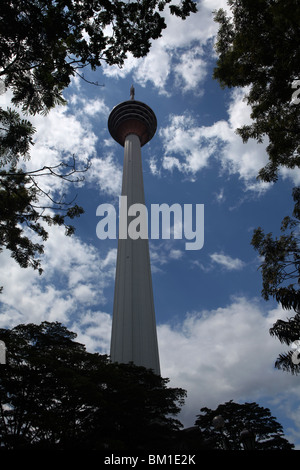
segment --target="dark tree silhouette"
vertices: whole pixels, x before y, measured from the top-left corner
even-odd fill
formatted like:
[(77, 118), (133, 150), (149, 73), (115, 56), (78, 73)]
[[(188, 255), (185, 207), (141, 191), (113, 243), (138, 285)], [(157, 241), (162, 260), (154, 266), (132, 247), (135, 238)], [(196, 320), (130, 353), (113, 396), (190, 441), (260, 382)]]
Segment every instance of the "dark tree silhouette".
[[(243, 448), (241, 437), (241, 432), (245, 429), (255, 435), (255, 450), (289, 450), (293, 449), (294, 445), (289, 443), (284, 437), (282, 426), (276, 420), (271, 414), (269, 409), (262, 407), (255, 403), (236, 404), (232, 400), (220, 405), (214, 410), (205, 407), (200, 410), (201, 414), (197, 415), (197, 419), (195, 425), (199, 427), (202, 437), (206, 439), (206, 443), (213, 448), (227, 450), (239, 450)], [(218, 430), (214, 425), (214, 417), (221, 416), (224, 422), (224, 426)]]
[[(273, 236), (272, 233), (265, 234), (260, 227), (255, 230), (251, 243), (258, 252), (263, 261), (260, 267), (262, 274), (263, 285), (262, 294), (263, 298), (267, 300), (272, 297), (286, 310), (292, 311), (295, 315), (286, 321), (278, 320), (270, 330), (270, 334), (289, 346), (300, 339), (299, 313), (300, 311), (300, 245), (299, 234), (300, 212), (300, 188), (298, 187), (293, 189), (293, 196), (295, 204), (292, 217), (285, 217), (281, 226), (282, 235), (278, 238)], [(298, 374), (300, 370), (297, 352), (298, 348), (297, 344), (295, 343), (295, 348), (286, 353), (280, 354), (275, 363), (276, 368)]]
[(111, 364), (107, 356), (88, 353), (83, 345), (75, 341), (76, 335), (59, 323), (44, 322), (39, 325), (20, 325), (10, 330), (0, 329), (0, 339), (5, 342), (7, 350), (7, 364), (0, 367), (0, 426), (1, 446), (6, 449), (85, 449), (92, 450), (112, 448), (123, 449), (130, 448), (141, 449), (166, 448), (172, 444), (172, 439), (182, 425), (176, 418), (184, 401), (185, 390), (167, 387), (168, 380), (156, 375), (150, 370), (132, 365)]
[[(215, 12), (215, 20), (219, 25), (216, 49), (218, 56), (217, 66), (214, 71), (214, 76), (223, 87), (245, 87), (245, 100), (251, 108), (252, 123), (239, 128), (237, 132), (246, 143), (250, 138), (261, 142), (265, 139), (267, 143), (266, 151), (269, 159), (268, 164), (259, 171), (258, 178), (263, 181), (276, 182), (281, 168), (296, 169), (300, 167), (300, 77), (299, 72), (300, 50), (300, 5), (298, 0), (288, 0), (283, 2), (270, 0), (253, 1), (249, 0), (227, 0), (231, 10), (231, 16), (221, 9)], [(299, 283), (300, 275), (299, 226), (300, 216), (300, 188), (296, 187), (292, 192), (295, 203), (293, 217), (286, 217), (282, 223), (282, 234), (278, 239), (270, 233), (265, 235), (261, 227), (255, 230), (252, 240), (252, 244), (263, 260), (261, 267), (263, 282), (262, 296), (267, 300), (272, 297), (286, 309), (296, 311), (300, 309)], [(292, 352), (277, 359), (276, 366), (289, 366), (294, 374), (298, 368), (291, 362)], [(282, 324), (278, 322), (270, 332), (275, 335), (282, 330)], [(292, 321), (290, 327), (296, 323)]]
[(287, 0), (283, 2), (270, 0), (253, 1), (249, 0), (228, 0), (232, 16), (227, 15), (222, 9), (217, 11), (214, 20), (220, 24), (216, 46), (218, 61), (213, 75), (223, 87), (248, 87), (245, 99), (252, 109), (251, 116), (253, 123), (236, 130), (245, 143), (252, 138), (261, 143), (264, 137), (268, 137), (267, 152), (270, 161), (259, 173), (259, 178), (264, 181), (276, 181), (278, 177), (278, 170), (283, 166), (289, 168), (299, 168), (300, 164), (299, 142), (300, 128), (300, 105), (297, 99), (293, 100), (294, 94), (299, 92), (294, 87), (300, 89), (299, 73), (300, 51), (300, 26), (299, 22), (300, 8), (298, 0)]

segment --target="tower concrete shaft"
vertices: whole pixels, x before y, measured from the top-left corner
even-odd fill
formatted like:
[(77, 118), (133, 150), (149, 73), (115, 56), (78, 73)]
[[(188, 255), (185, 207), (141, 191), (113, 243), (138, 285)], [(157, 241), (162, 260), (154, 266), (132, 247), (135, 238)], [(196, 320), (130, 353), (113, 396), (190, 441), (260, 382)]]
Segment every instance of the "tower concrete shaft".
[[(160, 375), (160, 369), (153, 294), (148, 239), (144, 238), (131, 239), (128, 233), (128, 227), (133, 217), (127, 217), (127, 238), (119, 237), (118, 244), (112, 329), (110, 354), (112, 362), (125, 363), (132, 362), (136, 365), (145, 367)], [(127, 209), (121, 206), (120, 210), (121, 214), (134, 204), (145, 204), (141, 151), (141, 146), (148, 142), (154, 134), (156, 129), (156, 118), (152, 110), (145, 104), (134, 100), (132, 95), (132, 99), (115, 107), (110, 114), (108, 125), (111, 134), (124, 148), (124, 156), (122, 190), (122, 196), (127, 196)], [(125, 198), (121, 198), (123, 203)]]

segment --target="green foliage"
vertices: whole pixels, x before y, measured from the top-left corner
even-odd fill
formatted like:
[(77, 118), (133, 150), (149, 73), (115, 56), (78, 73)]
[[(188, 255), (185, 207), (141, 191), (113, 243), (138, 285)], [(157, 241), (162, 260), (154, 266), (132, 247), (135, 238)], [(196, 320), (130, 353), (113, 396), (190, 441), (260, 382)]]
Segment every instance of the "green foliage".
[(37, 219), (36, 212), (33, 208), (33, 204), (37, 201), (35, 188), (28, 189), (25, 187), (27, 180), (26, 176), (20, 171), (4, 177), (3, 179), (3, 172), (0, 173), (1, 182), (0, 193), (0, 251), (5, 247), (11, 251), (14, 258), (22, 267), (26, 267), (30, 265), (37, 269), (39, 265), (39, 261), (34, 258), (36, 253), (42, 254), (43, 250), (42, 245), (36, 244), (23, 234), (24, 232), (19, 224), (27, 223), (29, 227), (45, 240), (48, 237), (45, 231), (39, 223), (35, 224)]
[(76, 335), (57, 322), (53, 323), (44, 322), (39, 325), (20, 325), (10, 330), (0, 329), (0, 339), (5, 342), (7, 349), (7, 365), (0, 367), (0, 426), (1, 444), (6, 449), (31, 449), (94, 450), (106, 448), (124, 449), (129, 448), (151, 449), (155, 448), (166, 449), (172, 442), (172, 438), (182, 425), (175, 418), (184, 402), (185, 390), (167, 387), (168, 379), (163, 379), (145, 368), (121, 364), (111, 364), (107, 356), (88, 353), (83, 345), (75, 341)]
[[(44, 252), (43, 244), (39, 243), (34, 243), (31, 238), (33, 233), (39, 237), (42, 241), (46, 241), (48, 237), (48, 233), (45, 228), (45, 225), (64, 225), (66, 235), (72, 235), (74, 232), (74, 227), (66, 223), (65, 218), (73, 219), (83, 213), (83, 209), (76, 204), (71, 207), (64, 207), (66, 203), (55, 203), (52, 199), (52, 211), (60, 211), (60, 213), (54, 215), (50, 212), (46, 213), (45, 208), (39, 204), (39, 198), (43, 193), (33, 177), (39, 173), (27, 174), (22, 171), (12, 168), (7, 171), (4, 170), (0, 171), (0, 253), (5, 248), (11, 251), (11, 255), (21, 267), (26, 268), (30, 266), (42, 273), (41, 261), (36, 257)], [(55, 175), (61, 178), (67, 178), (66, 175), (60, 174)], [(42, 169), (43, 175), (47, 171), (46, 167)]]
[[(270, 334), (278, 337), (279, 340), (289, 345), (293, 342), (300, 339), (299, 317), (300, 307), (300, 243), (299, 234), (300, 212), (300, 188), (296, 187), (293, 191), (293, 198), (295, 203), (292, 217), (288, 216), (283, 219), (281, 226), (281, 230), (283, 234), (279, 237), (273, 237), (272, 233), (265, 234), (260, 227), (255, 230), (251, 243), (258, 252), (262, 260), (261, 268), (263, 284), (262, 295), (267, 301), (271, 296), (285, 309), (296, 312), (295, 318), (291, 318), (286, 322), (279, 319), (270, 330)], [(296, 374), (300, 372), (299, 364), (295, 364), (292, 359), (293, 351), (288, 352), (279, 356), (275, 363), (275, 367)]]
[[(270, 334), (277, 337), (281, 342), (293, 347), (293, 343), (295, 342), (295, 345), (299, 344), (300, 334), (300, 314), (296, 313), (295, 317), (289, 318), (285, 321), (278, 319), (270, 330)], [(292, 373), (293, 375), (297, 375), (300, 373), (299, 352), (299, 347), (282, 354), (280, 354), (275, 363), (275, 367), (281, 370)]]
[[(198, 427), (203, 437), (210, 443), (211, 447), (216, 449), (239, 450), (243, 449), (240, 434), (245, 428), (255, 434), (255, 450), (290, 450), (295, 446), (287, 441), (283, 436), (283, 428), (271, 414), (269, 409), (262, 407), (255, 403), (236, 404), (232, 400), (220, 405), (214, 410), (205, 407), (200, 410), (201, 414), (197, 415), (197, 419), (195, 423)], [(224, 428), (216, 430), (213, 424), (213, 419), (220, 415), (224, 421)]]
[(16, 111), (9, 108), (6, 111), (0, 108), (0, 150), (0, 168), (8, 164), (12, 165), (14, 167), (18, 162), (20, 158), (28, 159), (30, 146), (33, 145), (32, 137), (35, 132), (35, 130), (29, 121), (21, 119), (19, 115)]
[[(11, 251), (11, 255), (21, 267), (26, 268), (30, 266), (42, 273), (41, 262), (37, 257), (43, 253), (43, 244), (32, 241), (33, 236), (39, 236), (44, 243), (48, 239), (48, 234), (45, 228), (46, 225), (65, 225), (67, 235), (74, 233), (74, 227), (66, 223), (66, 218), (73, 219), (83, 213), (83, 209), (76, 204), (72, 206), (64, 201), (55, 202), (50, 193), (45, 193), (38, 183), (38, 177), (47, 175), (67, 181), (73, 182), (82, 180), (78, 175), (74, 179), (73, 175), (87, 171), (89, 164), (82, 169), (77, 169), (75, 159), (69, 163), (62, 163), (53, 167), (44, 167), (31, 172), (25, 172), (17, 167), (21, 159), (26, 160), (30, 158), (30, 149), (33, 144), (33, 137), (35, 130), (30, 122), (22, 118), (15, 110), (9, 109), (5, 111), (0, 108), (0, 252), (5, 248)], [(43, 204), (38, 201), (46, 197), (50, 201), (51, 211)]]
[(261, 143), (266, 136), (268, 143), (266, 150), (270, 161), (259, 173), (259, 178), (265, 181), (276, 181), (278, 177), (278, 171), (281, 167), (294, 168), (299, 168), (300, 164), (299, 144), (300, 124), (300, 105), (291, 103), (293, 92), (292, 84), (299, 76), (300, 48), (300, 6), (298, 0), (288, 0), (283, 2), (270, 0), (228, 0), (232, 13), (232, 17), (227, 16), (223, 9), (215, 12), (215, 21), (220, 24), (216, 46), (218, 57), (217, 66), (214, 71), (214, 76), (223, 87), (247, 87), (246, 101), (251, 106), (253, 123), (240, 128), (236, 131), (246, 143), (251, 137)]
[(281, 304), (283, 308), (296, 310), (300, 308), (300, 245), (299, 234), (300, 212), (300, 188), (296, 187), (293, 191), (293, 197), (295, 204), (292, 217), (286, 216), (282, 222), (281, 229), (283, 234), (278, 238), (273, 238), (272, 232), (265, 235), (260, 226), (255, 231), (251, 243), (258, 252), (263, 261), (260, 267), (262, 272), (263, 284), (262, 296), (267, 300), (270, 296), (274, 298)]
[[(148, 53), (153, 39), (159, 38), (166, 27), (165, 19), (160, 13), (172, 0), (146, 0), (131, 2), (110, 0), (86, 0), (70, 2), (69, 0), (41, 0), (37, 1), (29, 0), (10, 1), (3, 0), (1, 4), (0, 23), (1, 36), (0, 43), (0, 73), (4, 78), (5, 84), (13, 89), (13, 102), (22, 106), (23, 111), (33, 113), (44, 113), (54, 106), (65, 102), (62, 96), (62, 90), (69, 85), (71, 77), (79, 70), (88, 65), (94, 70), (104, 61), (110, 65), (116, 64), (122, 66), (129, 51), (135, 57), (142, 57)], [(196, 3), (190, 0), (182, 0), (179, 5), (170, 5), (171, 13), (184, 19), (192, 12), (196, 12)]]

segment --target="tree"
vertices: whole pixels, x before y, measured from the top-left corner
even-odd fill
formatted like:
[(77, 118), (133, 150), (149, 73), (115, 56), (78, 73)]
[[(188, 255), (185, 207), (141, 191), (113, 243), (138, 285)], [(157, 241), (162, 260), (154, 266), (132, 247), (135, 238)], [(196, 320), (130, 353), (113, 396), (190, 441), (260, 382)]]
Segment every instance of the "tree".
[(6, 449), (82, 449), (93, 450), (105, 448), (165, 448), (172, 444), (172, 438), (181, 425), (175, 417), (179, 412), (185, 398), (185, 390), (167, 387), (168, 380), (156, 375), (150, 370), (132, 365), (111, 364), (107, 356), (89, 353), (83, 345), (75, 341), (76, 335), (58, 322), (43, 322), (39, 325), (19, 325), (10, 330), (0, 329), (0, 339), (5, 342), (7, 350), (7, 364), (0, 367), (0, 426), (1, 446)]
[[(282, 234), (279, 238), (273, 237), (272, 233), (265, 234), (260, 227), (255, 230), (251, 243), (258, 252), (263, 261), (260, 267), (262, 274), (263, 285), (262, 294), (263, 298), (268, 301), (271, 296), (286, 310), (291, 310), (297, 314), (293, 317), (288, 319), (288, 321), (278, 320), (270, 330), (270, 334), (277, 337), (283, 343), (290, 345), (294, 342), (300, 339), (299, 315), (300, 309), (300, 243), (299, 234), (300, 212), (300, 188), (296, 187), (293, 191), (293, 198), (295, 203), (292, 217), (286, 216), (282, 222), (281, 227)], [(275, 363), (275, 367), (297, 374), (300, 370), (296, 351), (291, 351), (285, 354), (281, 354)]]
[(270, 334), (277, 337), (281, 342), (286, 344), (294, 348), (286, 353), (280, 354), (275, 363), (275, 367), (281, 370), (285, 371), (290, 372), (295, 375), (300, 373), (300, 347), (300, 314), (296, 313), (295, 317), (289, 318), (285, 321), (279, 319), (273, 326), (270, 330)]
[(215, 21), (220, 24), (216, 46), (218, 57), (217, 65), (214, 71), (214, 76), (223, 87), (246, 87), (247, 93), (245, 99), (252, 110), (251, 116), (253, 123), (240, 128), (236, 131), (246, 143), (251, 137), (260, 142), (267, 136), (268, 144), (266, 149), (270, 161), (259, 173), (259, 178), (264, 181), (277, 181), (279, 167), (299, 168), (300, 164), (299, 144), (300, 124), (300, 106), (297, 99), (293, 100), (293, 96), (299, 92), (292, 87), (300, 88), (299, 75), (300, 49), (300, 26), (299, 22), (300, 6), (298, 0), (288, 0), (283, 2), (271, 0), (259, 0), (254, 2), (250, 0), (227, 0), (233, 16), (227, 16), (225, 11), (221, 9), (215, 12)]
[(299, 234), (300, 212), (300, 187), (293, 189), (293, 196), (295, 204), (292, 217), (287, 216), (283, 220), (281, 226), (282, 236), (273, 238), (272, 232), (265, 235), (261, 227), (257, 228), (254, 232), (251, 243), (258, 252), (263, 261), (260, 267), (262, 274), (263, 284), (262, 295), (266, 301), (271, 297), (275, 298), (285, 309), (300, 309), (300, 243)]
[(122, 66), (128, 53), (136, 57), (146, 56), (153, 40), (159, 38), (166, 26), (162, 13), (168, 4), (171, 13), (184, 19), (192, 12), (196, 12), (196, 3), (191, 0), (182, 0), (179, 5), (168, 0), (145, 0), (132, 2), (111, 0), (55, 0), (30, 0), (12, 1), (4, 0), (1, 5), (0, 22), (1, 37), (0, 44), (0, 77), (3, 77), (5, 85), (13, 89), (13, 104), (21, 105), (23, 110), (32, 114), (44, 113), (57, 104), (65, 102), (61, 92), (68, 86), (73, 75), (87, 66), (95, 70), (104, 61), (110, 65), (116, 64)]
[[(45, 228), (45, 224), (52, 225), (64, 225), (66, 235), (71, 236), (74, 232), (74, 227), (66, 223), (66, 218), (73, 219), (83, 213), (83, 209), (76, 204), (68, 203), (64, 201), (55, 201), (51, 195), (42, 190), (36, 180), (36, 176), (48, 175), (71, 181), (72, 175), (85, 170), (77, 170), (75, 160), (73, 165), (62, 163), (55, 167), (47, 167), (31, 172), (26, 172), (12, 168), (7, 171), (0, 171), (0, 253), (5, 248), (11, 251), (11, 255), (18, 263), (21, 267), (26, 268), (30, 266), (42, 273), (41, 261), (36, 257), (44, 252), (44, 246), (40, 243), (34, 243), (24, 230), (25, 227), (38, 236), (45, 242), (48, 237), (48, 233)], [(51, 211), (45, 212), (47, 207), (38, 200), (45, 194), (52, 203), (48, 208)], [(73, 181), (79, 181), (78, 175)], [(63, 167), (63, 171), (59, 170)], [(56, 211), (60, 212), (53, 214)]]
[[(22, 113), (33, 115), (37, 113), (45, 114), (57, 104), (67, 104), (62, 93), (76, 73), (83, 77), (82, 70), (88, 66), (94, 71), (103, 63), (122, 65), (128, 53), (140, 58), (147, 54), (153, 40), (161, 36), (166, 24), (162, 13), (168, 4), (171, 13), (184, 19), (192, 12), (196, 12), (196, 4), (191, 0), (182, 0), (180, 4), (174, 4), (169, 0), (145, 0), (132, 2), (112, 0), (20, 0), (16, 1), (2, 0), (0, 15), (0, 84), (13, 91), (12, 104), (21, 108)], [(65, 219), (77, 217), (84, 212), (82, 208), (61, 198), (57, 202), (54, 195), (43, 190), (39, 177), (45, 174), (71, 182), (76, 182), (88, 168), (89, 163), (78, 168), (75, 157), (54, 167), (49, 165), (30, 173), (16, 167), (20, 160), (29, 158), (35, 130), (29, 120), (23, 118), (16, 109), (0, 110), (0, 194), (4, 201), (0, 211), (0, 249), (7, 248), (21, 267), (31, 266), (42, 271), (41, 262), (37, 258), (43, 251), (43, 244), (31, 242), (32, 235), (39, 235), (43, 243), (48, 237), (46, 226), (54, 224), (65, 225), (67, 235), (74, 233), (74, 227), (67, 223)], [(48, 197), (49, 207), (43, 203), (39, 203), (42, 195)]]
[[(281, 167), (292, 169), (300, 167), (300, 101), (298, 97), (300, 89), (299, 63), (300, 55), (300, 26), (299, 21), (300, 5), (298, 0), (288, 0), (284, 2), (269, 0), (228, 0), (232, 16), (227, 15), (222, 9), (215, 12), (215, 21), (220, 24), (216, 46), (218, 61), (213, 75), (223, 87), (245, 87), (246, 93), (245, 98), (252, 111), (251, 116), (253, 123), (236, 130), (245, 143), (252, 137), (261, 143), (265, 137), (268, 142), (266, 150), (269, 158), (268, 164), (259, 171), (258, 178), (267, 182), (276, 181)], [(286, 309), (299, 310), (300, 305), (299, 276), (300, 260), (299, 253), (300, 188), (296, 187), (293, 191), (295, 205), (293, 218), (287, 217), (283, 220), (281, 228), (283, 234), (278, 238), (273, 238), (272, 234), (265, 235), (261, 227), (255, 230), (251, 243), (263, 259), (261, 267), (263, 282), (262, 296), (267, 300), (272, 296)], [(270, 330), (271, 334), (281, 334), (283, 326), (280, 322)], [(284, 363), (280, 357), (276, 363), (276, 367)], [(295, 365), (289, 361), (291, 369), (295, 371)], [(291, 351), (285, 358), (292, 357)], [(289, 328), (297, 323), (292, 321)]]
[[(287, 441), (283, 436), (283, 428), (271, 414), (269, 409), (262, 407), (255, 403), (236, 404), (232, 400), (220, 405), (214, 410), (205, 407), (200, 410), (202, 412), (197, 417), (195, 424), (206, 439), (207, 442), (210, 442), (213, 448), (231, 450), (238, 450), (243, 449), (240, 434), (245, 429), (255, 434), (255, 450), (290, 450), (295, 446)], [(220, 430), (216, 430), (213, 424), (213, 419), (218, 416), (222, 416), (224, 423), (224, 427)]]

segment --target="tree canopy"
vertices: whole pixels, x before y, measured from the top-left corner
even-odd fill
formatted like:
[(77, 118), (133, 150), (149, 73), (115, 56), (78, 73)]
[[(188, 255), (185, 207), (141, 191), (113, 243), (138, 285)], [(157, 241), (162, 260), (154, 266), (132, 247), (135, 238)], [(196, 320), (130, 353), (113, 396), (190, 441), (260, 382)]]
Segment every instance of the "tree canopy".
[[(217, 65), (214, 71), (214, 76), (223, 87), (241, 87), (245, 89), (245, 99), (252, 110), (251, 117), (254, 123), (238, 128), (237, 132), (245, 143), (250, 139), (256, 139), (259, 143), (265, 140), (269, 163), (258, 173), (258, 178), (267, 182), (276, 182), (280, 168), (296, 169), (300, 167), (300, 101), (298, 97), (300, 92), (300, 77), (299, 73), (300, 53), (300, 5), (298, 0), (288, 0), (283, 2), (271, 0), (227, 0), (231, 11), (228, 15), (222, 8), (215, 13), (215, 21), (220, 23), (216, 46), (218, 57)], [(261, 227), (256, 229), (251, 242), (263, 260), (261, 266), (263, 287), (262, 296), (267, 300), (272, 297), (285, 308), (299, 313), (300, 303), (299, 281), (300, 277), (299, 227), (300, 217), (300, 187), (294, 187), (293, 194), (295, 205), (292, 217), (285, 217), (281, 226), (282, 235), (277, 238), (271, 233), (265, 234)], [(297, 324), (296, 320), (290, 319), (287, 326), (279, 320), (269, 332), (273, 335), (277, 335), (282, 342), (282, 334)], [(286, 355), (281, 355), (276, 362), (276, 367), (287, 368), (296, 373), (299, 366), (291, 362), (292, 350)], [(300, 330), (296, 329), (293, 336), (299, 335)]]
[(216, 46), (218, 57), (217, 65), (214, 71), (214, 76), (223, 87), (243, 87), (246, 91), (245, 98), (252, 110), (251, 116), (253, 123), (240, 128), (236, 131), (246, 143), (251, 137), (261, 143), (266, 137), (269, 162), (259, 173), (259, 178), (264, 181), (276, 181), (278, 177), (278, 171), (281, 167), (294, 168), (299, 168), (300, 164), (299, 144), (300, 126), (300, 105), (297, 100), (293, 100), (293, 96), (296, 91), (294, 87), (300, 88), (299, 75), (300, 51), (300, 5), (298, 0), (287, 0), (283, 2), (271, 0), (227, 0), (231, 10), (230, 15), (220, 8), (215, 14), (215, 21), (219, 23), (219, 28)]
[[(300, 314), (300, 243), (299, 234), (300, 212), (300, 188), (296, 187), (293, 191), (293, 196), (295, 204), (292, 216), (288, 216), (283, 219), (281, 226), (282, 235), (278, 237), (274, 237), (272, 233), (265, 234), (261, 227), (257, 228), (254, 233), (251, 243), (258, 252), (262, 262), (260, 266), (263, 284), (262, 295), (265, 300), (273, 298), (286, 310), (292, 311), (296, 315), (285, 321), (278, 319), (270, 330), (270, 334), (277, 337), (281, 342), (291, 346), (295, 341), (299, 341), (300, 337), (300, 326), (299, 322)], [(275, 363), (275, 367), (296, 374), (300, 372), (298, 357), (296, 351), (290, 350), (288, 353), (280, 354)]]
[[(230, 401), (220, 405), (214, 410), (205, 407), (200, 410), (202, 412), (197, 417), (195, 424), (199, 429), (208, 444), (213, 448), (227, 450), (242, 450), (241, 432), (245, 430), (254, 434), (255, 438), (255, 450), (290, 450), (295, 446), (287, 441), (284, 437), (283, 428), (271, 414), (270, 409), (262, 407), (255, 403), (238, 404), (232, 401)], [(222, 428), (214, 427), (214, 418), (222, 417)]]
[(300, 340), (299, 342), (300, 334), (300, 314), (296, 313), (294, 317), (289, 318), (285, 321), (280, 319), (276, 321), (276, 322), (270, 330), (270, 334), (277, 337), (282, 343), (286, 344), (292, 348), (288, 352), (280, 354), (275, 363), (275, 367), (281, 370), (285, 371), (290, 372), (294, 375), (300, 374)]
[(0, 25), (1, 34), (0, 47), (0, 77), (3, 77), (5, 85), (13, 90), (13, 103), (22, 106), (23, 110), (32, 114), (46, 112), (56, 104), (65, 102), (61, 91), (69, 85), (71, 77), (79, 70), (89, 66), (94, 70), (103, 63), (122, 65), (129, 52), (135, 57), (143, 57), (149, 52), (151, 41), (158, 38), (166, 27), (166, 23), (162, 13), (168, 4), (171, 13), (184, 19), (192, 12), (196, 12), (196, 3), (191, 0), (183, 0), (178, 4), (168, 0), (146, 0), (129, 2), (116, 0), (29, 0), (11, 1), (5, 0), (1, 2)]
[(11, 449), (85, 449), (94, 450), (108, 448), (128, 449), (166, 448), (170, 443), (174, 434), (183, 425), (175, 418), (184, 402), (186, 392), (180, 388), (167, 388), (168, 379), (164, 379), (147, 369), (129, 364), (112, 364), (106, 356), (87, 352), (85, 346), (75, 341), (76, 335), (58, 322), (44, 322), (39, 325), (32, 324), (16, 326), (10, 330), (0, 328), (0, 339), (5, 343), (7, 351), (6, 355), (7, 363), (0, 368), (0, 448)]
[(262, 260), (260, 267), (262, 274), (263, 283), (262, 296), (267, 300), (271, 297), (275, 298), (285, 309), (289, 309), (300, 310), (300, 243), (299, 234), (300, 212), (300, 188), (296, 187), (293, 191), (293, 196), (295, 204), (292, 216), (288, 216), (283, 219), (281, 226), (282, 235), (279, 237), (274, 237), (271, 233), (265, 234), (261, 227), (257, 228), (254, 232), (251, 243), (258, 252)]

